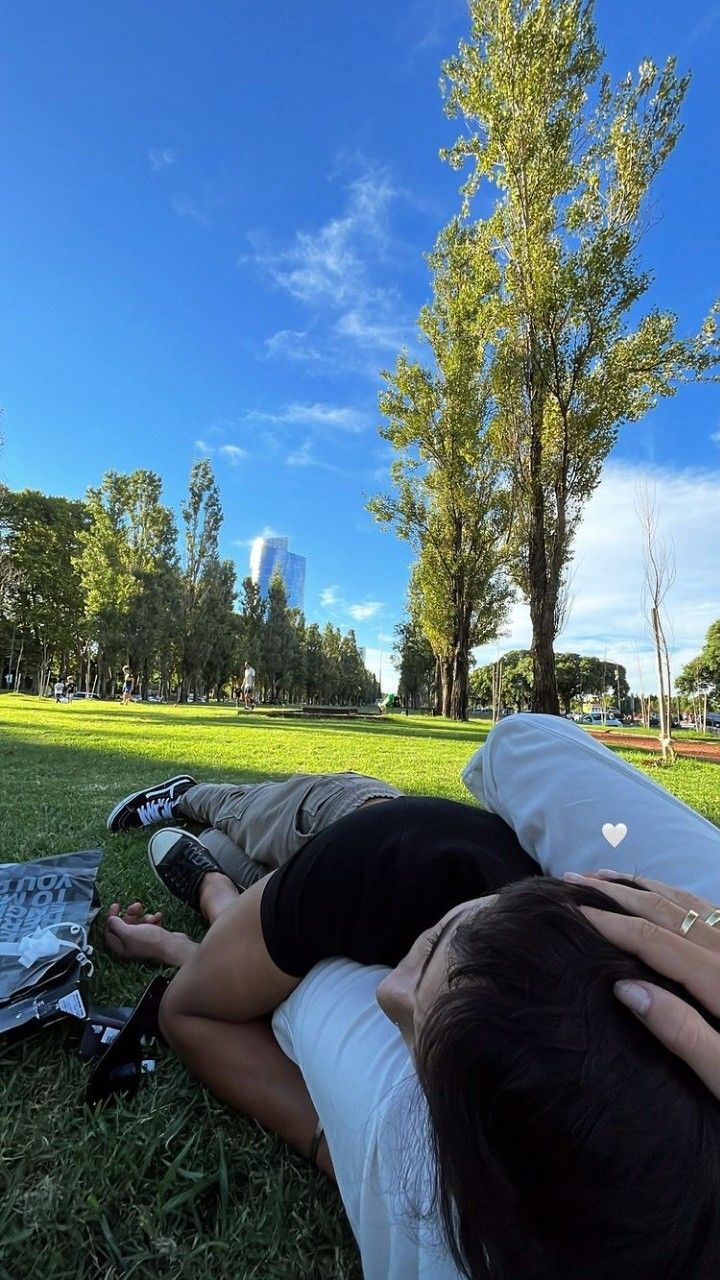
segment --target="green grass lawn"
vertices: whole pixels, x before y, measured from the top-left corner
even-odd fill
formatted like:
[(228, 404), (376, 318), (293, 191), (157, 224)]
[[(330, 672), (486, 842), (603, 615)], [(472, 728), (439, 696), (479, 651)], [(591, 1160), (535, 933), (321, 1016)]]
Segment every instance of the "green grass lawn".
[[(183, 1068), (166, 1051), (156, 1075), (133, 1100), (99, 1114), (87, 1113), (81, 1102), (86, 1070), (71, 1054), (69, 1030), (60, 1026), (0, 1052), (0, 1277), (4, 1280), (94, 1280), (130, 1276), (232, 1280), (360, 1280), (356, 1253), (334, 1190), (278, 1141), (222, 1107), (189, 1080)], [(144, 860), (144, 836), (107, 837), (104, 816), (122, 794), (183, 770), (202, 780), (255, 780), (285, 777), (292, 773), (354, 769), (380, 776), (411, 792), (467, 799), (458, 771), (489, 731), (486, 722), (454, 725), (424, 717), (387, 717), (375, 723), (307, 722), (270, 718), (260, 711), (237, 717), (234, 708), (48, 703), (31, 697), (0, 696), (0, 862), (102, 845), (107, 849), (100, 876), (102, 902), (137, 897), (164, 908), (170, 928), (196, 928), (190, 914), (162, 895)], [(662, 770), (647, 752), (629, 747), (620, 753), (714, 821), (720, 823), (720, 766), (684, 760)], [(91, 988), (97, 1003), (133, 1003), (152, 974), (146, 967), (124, 965), (106, 955), (96, 935), (96, 969)]]

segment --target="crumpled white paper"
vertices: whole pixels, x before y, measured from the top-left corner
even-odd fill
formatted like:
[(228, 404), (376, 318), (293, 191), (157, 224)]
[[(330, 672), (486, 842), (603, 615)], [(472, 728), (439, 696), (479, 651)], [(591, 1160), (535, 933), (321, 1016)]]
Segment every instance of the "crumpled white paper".
[[(28, 970), (39, 962), (53, 961), (69, 951), (75, 951), (88, 963), (92, 951), (87, 942), (87, 934), (81, 925), (62, 923), (54, 926), (38, 927), (31, 933), (23, 937), (17, 945), (18, 962)], [(60, 930), (65, 930), (69, 937), (60, 937)]]

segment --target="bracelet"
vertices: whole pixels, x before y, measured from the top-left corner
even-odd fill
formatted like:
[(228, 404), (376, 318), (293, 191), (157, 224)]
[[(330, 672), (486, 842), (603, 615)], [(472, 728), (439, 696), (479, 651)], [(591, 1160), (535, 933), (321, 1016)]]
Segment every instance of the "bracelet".
[(320, 1145), (324, 1135), (324, 1130), (321, 1122), (319, 1120), (313, 1135), (308, 1153), (308, 1159), (312, 1164), (317, 1165), (317, 1157)]

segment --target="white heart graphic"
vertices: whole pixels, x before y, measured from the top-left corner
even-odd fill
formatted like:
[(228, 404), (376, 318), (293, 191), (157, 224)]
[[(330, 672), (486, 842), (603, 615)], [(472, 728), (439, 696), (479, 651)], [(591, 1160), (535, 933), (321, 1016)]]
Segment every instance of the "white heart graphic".
[(614, 848), (617, 848), (624, 839), (627, 833), (627, 826), (623, 823), (614, 824), (610, 823), (605, 823), (602, 827), (602, 833), (607, 842)]

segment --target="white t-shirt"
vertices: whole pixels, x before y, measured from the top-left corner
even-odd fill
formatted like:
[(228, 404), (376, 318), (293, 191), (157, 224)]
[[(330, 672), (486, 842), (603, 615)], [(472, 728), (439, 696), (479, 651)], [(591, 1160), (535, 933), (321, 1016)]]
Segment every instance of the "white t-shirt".
[(256, 672), (252, 667), (247, 667), (245, 670), (242, 688), (245, 691), (253, 690)]
[(432, 1197), (432, 1166), (424, 1129), (424, 1104), (412, 1063), (401, 1036), (376, 1004), (376, 988), (387, 970), (381, 966), (366, 967), (347, 960), (335, 959), (318, 964), (273, 1015), (273, 1031), (284, 1053), (299, 1065), (326, 1135), (342, 1200), (361, 1254), (364, 1280), (459, 1280), (459, 1274), (446, 1252), (438, 1223), (426, 1214)]

